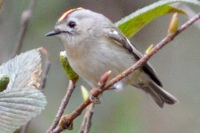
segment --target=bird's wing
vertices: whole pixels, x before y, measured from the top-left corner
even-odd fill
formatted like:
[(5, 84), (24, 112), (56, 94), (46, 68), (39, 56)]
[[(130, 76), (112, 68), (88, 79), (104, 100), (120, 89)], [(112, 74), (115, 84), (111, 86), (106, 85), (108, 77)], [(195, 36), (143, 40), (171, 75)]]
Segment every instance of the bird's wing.
[[(132, 53), (134, 57), (138, 60), (143, 56), (130, 42), (125, 36), (126, 35), (122, 35), (124, 34), (116, 28), (114, 27), (112, 28), (104, 28), (104, 32), (107, 37), (111, 39), (119, 45), (124, 47), (125, 48), (130, 52)], [(151, 77), (153, 81), (157, 83), (158, 85), (162, 87), (162, 84), (160, 80), (159, 80), (155, 71), (149, 62), (148, 62), (146, 63), (142, 66), (142, 67), (145, 73), (146, 73)]]

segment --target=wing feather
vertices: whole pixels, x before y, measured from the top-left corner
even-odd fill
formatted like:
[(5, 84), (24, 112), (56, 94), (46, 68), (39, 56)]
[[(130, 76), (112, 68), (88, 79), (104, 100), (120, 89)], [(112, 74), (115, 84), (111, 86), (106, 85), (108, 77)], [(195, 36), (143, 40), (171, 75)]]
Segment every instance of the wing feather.
[[(131, 53), (133, 54), (133, 56), (137, 59), (135, 60), (139, 60), (143, 55), (137, 50), (135, 46), (131, 44), (131, 43), (125, 36), (122, 32), (117, 29), (118, 28), (112, 27), (114, 28), (105, 28), (104, 31), (105, 35), (109, 38), (113, 40), (117, 44), (124, 47), (125, 48)], [(160, 80), (159, 80), (157, 75), (155, 71), (149, 62), (148, 62), (146, 63), (142, 66), (142, 67), (145, 73), (149, 75), (155, 83), (156, 83), (160, 86), (162, 87), (162, 84)]]

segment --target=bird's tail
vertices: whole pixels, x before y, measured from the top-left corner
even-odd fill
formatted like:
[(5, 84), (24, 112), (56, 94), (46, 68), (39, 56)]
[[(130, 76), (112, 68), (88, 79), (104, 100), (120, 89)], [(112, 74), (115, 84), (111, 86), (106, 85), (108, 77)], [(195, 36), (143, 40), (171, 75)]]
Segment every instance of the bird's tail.
[(164, 103), (171, 104), (176, 104), (174, 103), (178, 102), (177, 98), (176, 98), (172, 95), (166, 91), (158, 85), (153, 81), (150, 81), (148, 85), (146, 86), (141, 86), (141, 87), (146, 93), (150, 94), (150, 95), (158, 105), (162, 108), (164, 105)]

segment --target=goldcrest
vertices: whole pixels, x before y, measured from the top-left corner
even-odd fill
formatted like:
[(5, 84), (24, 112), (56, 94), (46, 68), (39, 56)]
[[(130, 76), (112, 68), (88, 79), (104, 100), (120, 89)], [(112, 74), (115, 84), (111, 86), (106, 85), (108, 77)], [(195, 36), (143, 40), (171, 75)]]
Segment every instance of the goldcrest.
[[(87, 9), (80, 8), (76, 8), (66, 12), (60, 17), (55, 26), (55, 29), (47, 34), (46, 36), (53, 36), (55, 35), (59, 37), (64, 45), (68, 58), (70, 64), (74, 71), (93, 88), (98, 88), (98, 83), (101, 76), (105, 73), (110, 70), (112, 71), (110, 78), (113, 78), (131, 66), (143, 56), (135, 47), (126, 37), (108, 18), (101, 14), (92, 11)], [(117, 89), (122, 89), (124, 86), (129, 84), (135, 87), (144, 91), (151, 96), (156, 103), (161, 107), (163, 107), (164, 103), (173, 104), (177, 102), (177, 100), (174, 96), (167, 92), (162, 88), (162, 84), (158, 78), (156, 73), (152, 66), (147, 62), (139, 69), (135, 71), (131, 74), (115, 84), (111, 87)]]

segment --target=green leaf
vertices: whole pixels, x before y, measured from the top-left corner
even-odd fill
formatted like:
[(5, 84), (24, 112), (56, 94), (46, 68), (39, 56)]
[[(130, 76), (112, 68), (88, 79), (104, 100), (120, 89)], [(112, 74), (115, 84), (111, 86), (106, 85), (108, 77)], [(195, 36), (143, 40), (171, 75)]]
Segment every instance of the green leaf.
[(116, 23), (116, 25), (126, 36), (130, 38), (131, 37), (135, 34), (142, 28), (150, 22), (155, 19), (166, 14), (176, 12), (184, 14), (184, 11), (181, 10), (170, 6), (169, 4), (176, 2), (185, 2), (193, 4), (198, 5), (200, 6), (200, 2), (197, 0), (162, 0), (155, 3), (138, 10), (135, 12), (127, 16), (121, 20)]
[(0, 92), (0, 133), (4, 133), (16, 131), (15, 130), (26, 123), (41, 112), (44, 108), (46, 104), (46, 100), (44, 95), (36, 88), (38, 88), (40, 84), (41, 70), (41, 60), (40, 56), (39, 49), (35, 49), (30, 51), (29, 51), (19, 55), (9, 61), (1, 66), (0, 67), (0, 74), (4, 74), (8, 76), (10, 80), (10, 81), (6, 89), (2, 92)]
[(6, 90), (0, 93), (0, 133), (4, 133), (13, 132), (22, 125), (26, 124), (28, 121), (40, 113), (44, 108), (46, 104), (46, 100), (44, 95), (39, 90), (32, 88), (12, 88), (14, 89)]
[(65, 51), (61, 52), (60, 53), (60, 61), (63, 67), (66, 72), (67, 75), (69, 79), (75, 82), (77, 81), (79, 76), (78, 77), (78, 73), (77, 75), (76, 73), (71, 67), (68, 61), (67, 55)]
[(9, 77), (3, 74), (1, 74), (0, 77), (0, 92), (1, 92), (6, 89), (9, 82)]

